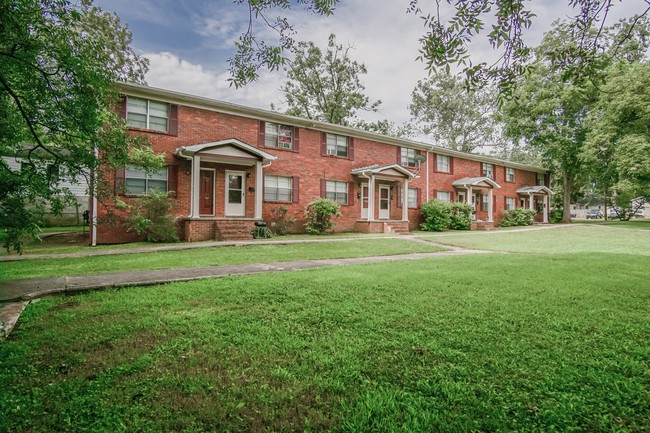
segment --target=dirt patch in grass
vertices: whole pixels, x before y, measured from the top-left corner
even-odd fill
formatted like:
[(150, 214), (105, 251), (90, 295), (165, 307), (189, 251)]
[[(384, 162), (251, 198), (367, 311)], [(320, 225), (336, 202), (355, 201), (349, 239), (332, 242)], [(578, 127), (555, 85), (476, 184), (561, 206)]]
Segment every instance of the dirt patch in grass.
[(56, 305), (49, 308), (48, 311), (58, 311), (65, 310), (71, 308), (79, 306), (79, 302), (75, 300), (71, 300), (73, 301), (68, 301), (61, 304)]

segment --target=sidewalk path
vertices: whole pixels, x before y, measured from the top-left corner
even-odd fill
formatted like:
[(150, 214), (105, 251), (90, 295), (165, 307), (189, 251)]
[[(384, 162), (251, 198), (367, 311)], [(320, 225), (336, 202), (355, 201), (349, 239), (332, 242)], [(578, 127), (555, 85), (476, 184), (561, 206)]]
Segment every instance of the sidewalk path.
[(310, 260), (249, 264), (173, 269), (135, 271), (116, 273), (98, 274), (0, 281), (0, 338), (6, 338), (14, 327), (27, 301), (48, 295), (80, 293), (86, 291), (120, 287), (152, 285), (173, 282), (189, 281), (199, 279), (270, 272), (281, 272), (328, 267), (377, 263), (400, 260), (416, 260), (444, 256), (454, 256), (472, 254), (493, 253), (489, 251), (457, 249), (447, 251), (355, 258)]

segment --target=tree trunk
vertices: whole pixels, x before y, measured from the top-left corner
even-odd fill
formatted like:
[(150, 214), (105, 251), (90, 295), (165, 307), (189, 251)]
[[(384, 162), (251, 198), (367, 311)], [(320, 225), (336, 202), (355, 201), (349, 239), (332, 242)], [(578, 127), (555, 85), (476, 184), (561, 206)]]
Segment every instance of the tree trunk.
[(566, 170), (564, 168), (563, 173), (563, 210), (562, 223), (571, 223), (570, 210), (570, 206), (572, 186), (572, 180)]

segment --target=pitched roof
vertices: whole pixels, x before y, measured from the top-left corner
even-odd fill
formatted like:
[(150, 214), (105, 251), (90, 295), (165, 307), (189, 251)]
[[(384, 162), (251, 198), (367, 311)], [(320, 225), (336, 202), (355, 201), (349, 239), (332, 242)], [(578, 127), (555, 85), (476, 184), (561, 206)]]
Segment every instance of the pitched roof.
[(452, 186), (466, 187), (469, 186), (489, 186), (495, 188), (501, 188), (501, 186), (493, 180), (487, 177), (475, 177), (473, 178), (465, 177), (452, 182)]

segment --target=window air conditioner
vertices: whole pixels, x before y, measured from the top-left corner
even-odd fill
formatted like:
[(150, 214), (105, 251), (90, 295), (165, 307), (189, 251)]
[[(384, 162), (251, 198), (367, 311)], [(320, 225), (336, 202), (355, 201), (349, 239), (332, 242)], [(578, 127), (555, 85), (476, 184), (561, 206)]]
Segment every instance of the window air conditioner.
[(331, 155), (336, 156), (337, 152), (336, 149), (327, 149), (327, 155)]

